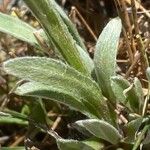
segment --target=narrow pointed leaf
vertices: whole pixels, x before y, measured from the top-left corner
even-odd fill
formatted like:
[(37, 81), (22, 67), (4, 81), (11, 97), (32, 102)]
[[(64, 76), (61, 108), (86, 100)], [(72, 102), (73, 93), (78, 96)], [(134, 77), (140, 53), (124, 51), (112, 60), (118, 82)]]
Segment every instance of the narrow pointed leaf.
[(116, 101), (122, 103), (122, 104), (126, 104), (127, 101), (125, 95), (123, 93), (124, 90), (130, 86), (131, 85), (127, 82), (129, 81), (126, 81), (123, 77), (119, 76), (115, 76), (111, 78), (111, 85), (114, 93), (116, 97)]
[[(32, 11), (41, 24), (43, 28), (47, 34), (48, 38), (49, 38), (50, 42), (52, 41), (60, 52), (61, 54), (67, 62), (69, 64), (77, 70), (87, 75), (90, 75), (92, 70), (93, 70), (93, 62), (91, 61), (87, 63), (86, 59), (87, 57), (90, 59), (88, 54), (86, 52), (85, 54), (86, 58), (85, 56), (83, 60), (83, 58), (80, 51), (84, 51), (81, 47), (79, 50), (79, 46), (77, 43), (73, 38), (67, 26), (59, 14), (54, 4), (55, 3), (50, 0), (49, 1), (47, 0), (24, 0), (25, 2)], [(89, 71), (89, 67), (90, 65), (90, 69)]]
[(69, 31), (73, 37), (74, 39), (80, 47), (86, 51), (86, 47), (85, 46), (82, 39), (81, 38), (75, 26), (71, 21), (63, 10), (55, 1), (55, 0), (50, 1), (53, 3), (54, 7), (57, 11), (63, 20), (64, 22), (67, 26)]
[(96, 46), (96, 50), (94, 56), (95, 69), (98, 81), (104, 95), (111, 100), (114, 100), (113, 93), (111, 87), (110, 78), (115, 75), (116, 69), (116, 63), (117, 49), (119, 41), (119, 37), (121, 32), (121, 26), (122, 28), (121, 21), (119, 18), (115, 18), (110, 21), (103, 30), (98, 39)]
[(3, 112), (5, 115), (6, 113), (8, 117), (16, 118), (21, 120), (28, 121), (28, 116), (25, 115), (21, 113), (7, 109), (4, 109)]
[(32, 27), (26, 23), (19, 19), (12, 16), (1, 13), (0, 14), (0, 31), (11, 35), (19, 39), (29, 43), (34, 46), (37, 46), (38, 44), (38, 43), (33, 33), (37, 30)]
[(134, 84), (136, 94), (137, 94), (139, 101), (139, 113), (142, 114), (142, 111), (144, 103), (144, 95), (141, 83), (139, 79), (135, 77), (134, 81), (133, 85)]
[(49, 38), (49, 43), (47, 37), (47, 36), (43, 30), (40, 30), (40, 32), (25, 22), (21, 20), (18, 18), (8, 15), (5, 14), (0, 12), (0, 31), (7, 34), (11, 35), (15, 37), (32, 45), (39, 49), (41, 49), (40, 45), (34, 35), (34, 33), (38, 32), (45, 42), (54, 50), (56, 55), (60, 57), (61, 57), (60, 54), (54, 44), (53, 43), (51, 39), (51, 42)]
[(1, 116), (0, 117), (0, 122), (1, 126), (3, 124), (14, 124), (23, 125), (27, 126), (28, 125), (28, 121), (23, 120), (18, 118), (16, 118), (9, 116), (11, 117), (7, 116), (9, 117)]
[(139, 101), (140, 101), (136, 92), (134, 85), (131, 85), (127, 80), (120, 76), (115, 76), (111, 78), (111, 84), (115, 97), (116, 95), (117, 102), (119, 102), (125, 105), (136, 112), (140, 113), (139, 112)]
[(134, 120), (130, 122), (126, 125), (125, 124), (124, 131), (124, 132), (126, 136), (124, 140), (124, 142), (132, 144), (135, 142), (136, 133), (137, 134), (140, 127), (142, 123), (143, 119), (142, 117), (139, 118)]
[[(80, 88), (81, 87), (76, 87), (75, 85), (71, 87), (69, 87), (73, 89), (71, 91), (66, 88), (66, 85), (65, 87), (61, 86), (58, 87), (58, 85), (54, 83), (53, 85), (53, 82), (50, 86), (36, 82), (28, 82), (18, 87), (15, 92), (18, 95), (24, 96), (28, 96), (44, 98), (59, 102), (64, 104), (75, 110), (79, 111), (84, 114), (91, 118), (95, 117), (102, 118), (103, 118), (109, 122), (113, 122), (112, 121), (110, 118), (108, 111), (109, 111), (105, 102), (105, 101), (102, 102), (102, 106), (100, 103), (96, 106), (96, 105), (94, 106), (88, 99), (81, 95), (81, 90), (79, 89), (79, 93), (77, 89)], [(101, 107), (101, 108), (97, 106), (100, 105)]]
[[(69, 106), (70, 107), (77, 110), (86, 115), (91, 116), (91, 115), (86, 107), (81, 101), (82, 101), (82, 98), (79, 96), (75, 95), (75, 93), (71, 92), (70, 93), (67, 91), (61, 88), (57, 87), (57, 84), (55, 87), (55, 84), (51, 84), (50, 86), (46, 85), (36, 82), (28, 82), (18, 87), (15, 92), (18, 95), (24, 96), (28, 96), (44, 98), (59, 102)], [(93, 113), (94, 115), (94, 112)]]
[[(59, 61), (53, 59), (41, 57), (26, 57), (22, 58), (17, 58), (10, 60), (9, 60), (3, 64), (3, 67), (6, 72), (13, 75), (26, 80), (31, 81), (33, 82), (29, 84), (33, 84), (33, 90), (34, 88), (37, 93), (38, 89), (38, 85), (37, 87), (36, 84), (42, 84), (40, 85), (39, 86), (39, 90), (49, 90), (49, 86), (53, 88), (53, 94), (55, 90), (57, 92), (61, 92), (62, 96), (62, 100), (63, 99), (63, 95), (62, 93), (66, 94), (67, 93), (71, 93), (73, 97), (78, 97), (81, 102), (92, 112), (98, 117), (106, 117), (107, 113), (105, 102), (101, 93), (101, 91), (96, 82), (85, 76), (84, 76), (73, 68)], [(28, 86), (28, 84), (24, 85), (26, 86)], [(29, 90), (33, 91), (32, 89)]]
[(113, 144), (117, 144), (120, 141), (121, 137), (121, 136), (116, 128), (115, 128), (110, 124), (102, 120), (92, 119), (89, 119), (85, 120), (77, 121), (76, 124), (80, 126), (81, 124), (82, 128), (84, 125), (85, 129), (86, 129), (92, 134), (96, 137), (107, 141)]
[[(48, 123), (49, 117), (48, 119), (47, 114), (43, 101), (40, 99), (36, 100), (38, 101), (33, 101), (31, 106), (30, 107), (30, 117), (32, 121), (33, 119), (35, 123), (38, 123), (42, 125), (43, 123), (43, 125), (47, 125)], [(37, 112), (39, 113), (34, 113)]]

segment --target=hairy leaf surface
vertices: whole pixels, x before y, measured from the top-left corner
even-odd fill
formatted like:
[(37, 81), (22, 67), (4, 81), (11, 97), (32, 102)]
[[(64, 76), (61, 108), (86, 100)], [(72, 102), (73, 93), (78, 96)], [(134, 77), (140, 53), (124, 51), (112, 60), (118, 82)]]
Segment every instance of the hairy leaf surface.
[(134, 81), (133, 85), (134, 84), (136, 94), (139, 100), (139, 113), (142, 114), (142, 111), (144, 103), (144, 95), (141, 83), (139, 79), (135, 77)]
[(67, 26), (69, 31), (73, 37), (74, 39), (80, 47), (86, 51), (86, 48), (83, 42), (83, 41), (80, 36), (75, 26), (68, 17), (67, 15), (62, 9), (55, 1), (56, 0), (51, 0), (52, 4), (53, 2), (54, 7), (57, 11), (63, 20), (64, 22)]
[(143, 119), (141, 116), (140, 118), (130, 121), (129, 123), (125, 125), (124, 130), (126, 136), (124, 140), (124, 141), (128, 143), (133, 144), (135, 141), (136, 134), (137, 134), (140, 127), (142, 123)]
[(61, 150), (80, 150), (78, 149), (87, 150), (95, 150), (93, 148), (79, 141), (75, 140), (65, 140), (61, 139), (57, 141), (58, 148)]
[(104, 95), (111, 100), (114, 100), (113, 94), (111, 86), (110, 78), (115, 75), (116, 69), (116, 63), (117, 49), (119, 41), (119, 37), (121, 32), (121, 26), (122, 28), (121, 21), (119, 18), (114, 18), (116, 19), (112, 19), (103, 30), (98, 39), (96, 46), (96, 50), (94, 56), (95, 69), (98, 81)]
[(113, 144), (117, 144), (121, 138), (121, 136), (116, 128), (115, 128), (110, 124), (107, 122), (102, 120), (92, 119), (89, 119), (85, 120), (77, 121), (76, 124), (83, 127), (84, 126), (90, 133), (94, 135), (94, 136), (107, 141)]
[(136, 90), (133, 83), (132, 86), (128, 81), (121, 76), (115, 76), (111, 78), (111, 85), (114, 93), (116, 97), (117, 101), (125, 105), (136, 112), (140, 113), (139, 112), (140, 106), (139, 104), (141, 100), (139, 98), (136, 92)]
[[(14, 58), (16, 59), (9, 60), (3, 64), (4, 68), (4, 69), (7, 73), (11, 74), (20, 78), (22, 78), (30, 82), (25, 84), (20, 87), (20, 88), (24, 89), (20, 92), (33, 92), (35, 91), (38, 95), (38, 91), (41, 91), (42, 93), (46, 91), (50, 91), (52, 90), (54, 96), (54, 92), (59, 93), (60, 93), (62, 98), (61, 99), (63, 100), (65, 95), (69, 94), (70, 97), (67, 97), (67, 100), (71, 102), (72, 101), (71, 97), (76, 99), (77, 98), (79, 102), (86, 106), (86, 108), (96, 116), (101, 118), (101, 117), (105, 118), (107, 114), (106, 105), (105, 107), (105, 102), (101, 93), (101, 91), (96, 82), (85, 76), (80, 73), (73, 68), (59, 61), (53, 59), (41, 57), (26, 57), (22, 58)], [(79, 109), (77, 107), (82, 110), (78, 104), (77, 104), (75, 109)], [(77, 101), (73, 102), (76, 103)], [(31, 88), (28, 87), (30, 86)]]
[(69, 64), (77, 70), (87, 75), (90, 75), (92, 70), (93, 70), (93, 61), (87, 61), (86, 58), (90, 59), (88, 54), (87, 53), (83, 54), (85, 55), (84, 58), (82, 56), (80, 51), (85, 51), (81, 48), (79, 49), (80, 46), (77, 43), (73, 38), (67, 26), (59, 14), (56, 8), (56, 5), (51, 0), (47, 1), (49, 0), (24, 0), (25, 2), (35, 15), (37, 19), (38, 19), (46, 33), (50, 41), (51, 44), (51, 40), (52, 41), (60, 52), (61, 54), (67, 62)]
[(32, 45), (37, 46), (38, 44), (38, 43), (33, 33), (37, 30), (32, 27), (28, 24), (19, 19), (12, 16), (1, 13), (0, 14), (0, 31), (11, 35), (15, 37), (31, 44)]

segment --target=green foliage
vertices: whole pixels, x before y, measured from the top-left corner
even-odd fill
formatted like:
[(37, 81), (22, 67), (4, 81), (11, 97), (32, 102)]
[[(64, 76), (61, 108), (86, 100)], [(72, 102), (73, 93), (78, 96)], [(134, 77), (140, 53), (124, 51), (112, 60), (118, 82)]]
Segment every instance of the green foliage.
[(76, 124), (83, 127), (96, 137), (107, 141), (113, 144), (115, 144), (119, 143), (120, 138), (121, 140), (121, 136), (118, 131), (118, 130), (113, 127), (113, 126), (106, 122), (102, 120), (90, 119), (86, 120), (77, 121)]
[(97, 76), (98, 82), (100, 86), (102, 89), (103, 94), (111, 100), (114, 101), (113, 94), (111, 87), (111, 83), (110, 78), (115, 75), (116, 67), (116, 61), (117, 49), (119, 41), (119, 38), (121, 30), (121, 20), (118, 18), (114, 19), (112, 19), (103, 30), (101, 34), (98, 39), (96, 46), (96, 50), (94, 56), (95, 71)]
[(137, 133), (137, 132), (139, 129), (142, 123), (143, 119), (142, 117), (137, 119), (136, 119), (130, 122), (125, 126), (125, 130), (126, 138), (124, 140), (125, 142), (133, 144), (135, 141), (135, 137)]
[(82, 149), (87, 150), (95, 150), (91, 147), (90, 147), (87, 145), (81, 142), (73, 140), (59, 140), (57, 141), (58, 147), (59, 149), (64, 150), (71, 150), (69, 149), (76, 150)]
[[(46, 99), (61, 103), (86, 115), (88, 119), (75, 122), (74, 127), (86, 135), (87, 139), (81, 141), (64, 139), (56, 136), (52, 136), (56, 139), (59, 150), (77, 150), (81, 149), (90, 150), (99, 150), (107, 146), (119, 148), (127, 146), (132, 146), (134, 150), (138, 149), (143, 140), (143, 136), (149, 131), (149, 117), (145, 121), (146, 116), (141, 116), (143, 108), (144, 95), (140, 81), (136, 78), (134, 80), (132, 84), (127, 80), (120, 76), (116, 76), (116, 63), (117, 49), (122, 26), (120, 18), (115, 18), (110, 21), (104, 29), (98, 39), (96, 46), (96, 51), (94, 55), (94, 61), (90, 58), (82, 41), (76, 29), (67, 16), (57, 4), (52, 0), (24, 0), (25, 2), (32, 11), (44, 30), (45, 37), (48, 41), (50, 47), (52, 42), (53, 44), (61, 54), (65, 62), (51, 58), (41, 57), (27, 57), (11, 59), (3, 63), (3, 68), (6, 73), (15, 76), (24, 80), (25, 82), (17, 87), (14, 91), (17, 95), (23, 96), (34, 97), (36, 101), (31, 109), (29, 123), (33, 123), (29, 125), (29, 131), (34, 130), (35, 124), (40, 128), (46, 127), (49, 121), (46, 115), (46, 110), (42, 100)], [(19, 20), (3, 14), (0, 14), (0, 30), (6, 33), (8, 33), (33, 45), (35, 47), (38, 43), (33, 35), (36, 30)], [(119, 114), (117, 118), (115, 114), (118, 105), (121, 105), (123, 108), (128, 110), (127, 119), (129, 122), (122, 126), (117, 122), (122, 119)], [(12, 112), (8, 112), (14, 117), (12, 122), (17, 122), (14, 118), (19, 119), (23, 119), (22, 115)], [(148, 78), (150, 82), (150, 69), (148, 67), (147, 74)], [(18, 32), (17, 27), (17, 22), (20, 26), (22, 32)], [(96, 77), (95, 81), (91, 74), (94, 70)], [(13, 25), (12, 29), (9, 25), (10, 21)], [(4, 121), (8, 121), (7, 117)]]
[(69, 32), (70, 32), (74, 39), (80, 47), (86, 51), (86, 48), (80, 36), (79, 35), (79, 34), (75, 26), (71, 21), (66, 14), (58, 4), (53, 0), (50, 2), (52, 3), (54, 7), (57, 11), (61, 17), (68, 28)]
[(104, 144), (97, 140), (89, 139), (84, 141), (70, 140), (61, 139), (57, 139), (57, 144), (59, 149), (64, 150), (81, 150), (79, 149), (86, 150), (99, 150), (104, 148)]
[(133, 84), (134, 86), (135, 91), (135, 95), (137, 95), (139, 103), (139, 113), (142, 114), (142, 111), (144, 103), (144, 95), (141, 83), (139, 79), (135, 77), (134, 80)]
[[(76, 41), (75, 41), (73, 37), (69, 31), (68, 27), (58, 12), (58, 11), (53, 1), (51, 0), (42, 0), (44, 1), (38, 0), (24, 0), (25, 2), (32, 11), (38, 20), (41, 24), (46, 33), (49, 40), (50, 41), (52, 41), (58, 49), (67, 62), (69, 64), (75, 68), (76, 69), (85, 74), (90, 74), (93, 68), (93, 62), (91, 61), (89, 61), (90, 60), (89, 55), (76, 43), (80, 40)], [(85, 59), (88, 59), (88, 61), (87, 60)]]
[[(36, 100), (38, 101), (34, 101), (30, 107), (33, 107), (29, 110), (31, 110), (30, 117), (31, 120), (34, 120), (35, 123), (38, 123), (47, 125), (48, 121), (48, 119), (46, 111), (44, 106), (44, 102), (43, 104), (41, 99)], [(39, 113), (34, 113), (37, 112)]]
[(24, 126), (28, 125), (28, 122), (18, 118), (14, 118), (10, 116), (6, 117), (7, 116), (0, 116), (0, 124), (13, 124), (26, 125)]
[(37, 30), (32, 27), (28, 24), (24, 22), (17, 18), (1, 13), (0, 14), (0, 31), (6, 33), (7, 33), (19, 39), (31, 44), (31, 45), (36, 46), (38, 45), (38, 43), (33, 33), (37, 31)]
[(112, 83), (112, 87), (114, 88), (112, 88), (117, 100), (123, 104), (128, 106), (132, 111), (133, 109), (133, 112), (139, 112), (139, 101), (141, 101), (141, 98), (140, 100), (135, 89), (134, 85), (130, 85), (130, 84), (127, 80), (120, 76), (116, 76), (111, 78)]
[(26, 83), (19, 87), (16, 91), (17, 94), (22, 95), (26, 95), (52, 99), (52, 100), (56, 100), (66, 104), (86, 114), (90, 113), (91, 114), (96, 117), (100, 118), (105, 117), (104, 113), (105, 109), (103, 98), (101, 91), (97, 84), (89, 78), (83, 75), (79, 72), (69, 66), (68, 65), (56, 60), (48, 58), (30, 57), (25, 57), (23, 58), (18, 58), (11, 60), (8, 61), (3, 64), (4, 68), (7, 73), (12, 74), (20, 78), (23, 78), (28, 81), (31, 81)]

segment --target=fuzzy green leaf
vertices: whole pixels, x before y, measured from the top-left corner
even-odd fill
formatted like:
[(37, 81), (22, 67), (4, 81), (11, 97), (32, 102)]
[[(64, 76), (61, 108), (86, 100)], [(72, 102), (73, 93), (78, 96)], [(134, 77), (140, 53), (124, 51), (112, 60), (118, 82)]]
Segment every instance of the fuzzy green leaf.
[(104, 148), (104, 143), (100, 142), (100, 140), (96, 138), (92, 138), (88, 139), (83, 141), (83, 142), (88, 145), (90, 146), (95, 150), (100, 150)]
[(0, 31), (11, 35), (26, 42), (31, 44), (32, 45), (37, 46), (38, 44), (38, 43), (33, 33), (37, 31), (37, 30), (32, 27), (28, 24), (19, 19), (12, 16), (1, 13), (0, 14)]
[(75, 26), (71, 21), (63, 10), (55, 1), (56, 0), (51, 0), (52, 4), (53, 2), (54, 7), (57, 11), (63, 20), (64, 22), (67, 26), (69, 31), (73, 37), (74, 39), (80, 47), (86, 51), (86, 49), (84, 44)]
[(112, 93), (110, 78), (115, 75), (116, 69), (116, 63), (117, 49), (119, 41), (121, 30), (122, 25), (121, 24), (121, 20), (118, 18), (114, 18), (116, 19), (112, 19), (103, 30), (98, 39), (96, 46), (96, 50), (94, 56), (95, 69), (98, 81), (104, 95), (111, 100), (114, 100), (113, 91)]
[[(58, 95), (62, 100), (67, 99), (67, 101), (70, 101), (71, 105), (77, 109), (81, 109), (83, 108), (79, 107), (84, 105), (83, 110), (84, 110), (85, 106), (91, 114), (92, 113), (96, 116), (100, 118), (105, 118), (107, 114), (108, 111), (106, 109), (105, 102), (101, 93), (101, 91), (96, 82), (85, 76), (80, 73), (73, 68), (59, 61), (53, 59), (41, 57), (25, 57), (21, 58), (17, 58), (10, 60), (6, 61), (3, 65), (4, 70), (8, 73), (31, 82), (25, 84), (20, 87), (19, 88), (19, 92), (18, 90), (16, 91), (20, 94), (26, 95), (24, 93), (32, 92), (38, 94), (39, 97), (38, 90), (40, 94), (47, 94), (46, 96), (50, 98), (51, 98), (48, 94), (47, 92), (52, 92), (52, 94), (57, 100), (57, 95), (54, 94), (57, 93)], [(76, 99), (76, 101), (73, 100)]]
[(4, 117), (6, 116), (0, 116), (0, 124), (12, 124), (25, 125), (25, 126), (28, 125), (28, 121), (22, 120), (23, 119), (16, 118), (9, 116)]
[(140, 101), (141, 101), (138, 96), (135, 89), (134, 84), (132, 85), (125, 79), (121, 76), (115, 76), (111, 78), (111, 83), (112, 89), (116, 97), (117, 101), (125, 105), (136, 112), (140, 113), (139, 112), (139, 107), (140, 109), (139, 102)]
[(79, 124), (73, 123), (72, 122), (71, 127), (74, 128), (87, 137), (92, 137), (92, 134), (85, 128), (83, 124), (77, 125)]
[[(90, 59), (88, 54), (81, 48), (79, 49), (80, 46), (77, 43), (73, 38), (67, 26), (59, 14), (53, 1), (51, 0), (28, 0), (24, 0), (25, 2), (35, 15), (37, 19), (38, 19), (46, 33), (50, 42), (52, 41), (60, 52), (61, 54), (67, 62), (69, 64), (77, 70), (85, 74), (90, 75), (92, 70), (93, 70), (93, 61)], [(80, 51), (84, 51), (84, 59), (82, 56), (83, 52)], [(91, 61), (87, 61), (86, 59), (90, 60)]]
[(134, 80), (134, 84), (133, 82), (135, 89), (135, 91), (139, 100), (139, 113), (142, 114), (143, 107), (144, 103), (144, 95), (141, 83), (139, 79), (135, 77)]
[[(44, 98), (59, 102), (69, 106), (70, 107), (79, 111), (89, 116), (91, 115), (86, 112), (89, 112), (82, 102), (81, 101), (82, 101), (81, 97), (77, 96), (73, 93), (71, 92), (70, 94), (69, 92), (64, 90), (64, 89), (59, 88), (56, 86), (55, 88), (55, 84), (54, 84), (50, 86), (46, 85), (36, 82), (28, 82), (18, 87), (15, 92), (18, 95), (24, 96), (28, 96)], [(93, 113), (94, 115), (94, 110)], [(79, 100), (80, 97), (80, 101)]]
[(60, 84), (59, 88), (58, 85), (52, 83), (51, 86), (50, 86), (36, 82), (29, 82), (27, 83), (26, 83), (17, 88), (15, 92), (16, 94), (24, 96), (28, 96), (44, 98), (59, 102), (64, 104), (67, 105), (73, 109), (77, 110), (91, 118), (95, 117), (102, 118), (108, 121), (108, 122), (112, 122), (109, 115), (107, 106), (105, 102), (106, 101), (99, 102), (97, 100), (97, 106), (94, 101), (96, 100), (90, 102), (91, 99), (86, 97), (82, 92), (86, 92), (83, 88), (81, 92), (81, 89), (76, 89), (81, 87), (77, 87), (74, 83), (72, 83), (74, 87), (70, 87), (72, 91), (68, 90), (65, 86), (64, 89)]
[[(35, 123), (37, 123), (47, 125), (48, 123), (49, 117), (48, 119), (47, 114), (44, 103), (43, 102), (41, 99), (36, 100), (38, 101), (33, 101), (31, 106), (30, 107), (30, 117), (32, 121), (33, 119)], [(34, 113), (37, 112), (39, 113)]]
[(137, 134), (140, 127), (142, 123), (143, 119), (142, 117), (137, 119), (136, 119), (132, 121), (125, 125), (124, 130), (124, 132), (126, 136), (124, 140), (124, 142), (132, 144), (135, 142), (136, 133)]
[(61, 150), (100, 150), (98, 149), (102, 148), (100, 144), (101, 143), (95, 142), (91, 143), (87, 142), (83, 142), (75, 140), (70, 140), (58, 139), (57, 142), (58, 148)]
[(83, 127), (84, 126), (86, 130), (87, 130), (96, 137), (107, 141), (113, 144), (116, 144), (120, 141), (121, 137), (121, 136), (116, 128), (115, 128), (110, 124), (102, 120), (92, 119), (89, 119), (85, 120), (77, 121), (76, 124)]

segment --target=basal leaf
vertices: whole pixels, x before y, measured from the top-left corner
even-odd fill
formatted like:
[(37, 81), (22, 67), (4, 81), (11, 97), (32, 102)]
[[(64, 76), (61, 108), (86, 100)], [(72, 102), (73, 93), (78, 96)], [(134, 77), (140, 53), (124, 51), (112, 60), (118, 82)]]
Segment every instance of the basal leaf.
[(86, 130), (87, 130), (96, 137), (107, 141), (113, 144), (117, 144), (120, 140), (122, 136), (121, 136), (116, 128), (115, 128), (110, 124), (105, 121), (101, 120), (93, 119), (89, 119), (85, 120), (77, 121), (76, 124), (83, 127), (84, 126)]
[[(48, 119), (47, 114), (44, 103), (43, 102), (41, 99), (36, 100), (38, 101), (32, 101), (32, 103), (30, 107), (30, 117), (32, 121), (33, 119), (35, 123), (44, 124), (42, 125), (47, 125), (48, 123), (49, 117)], [(39, 113), (34, 113), (37, 112)]]
[[(104, 118), (106, 117), (107, 112), (105, 108), (105, 102), (101, 93), (101, 91), (96, 82), (77, 71), (73, 68), (59, 61), (53, 59), (41, 57), (26, 57), (22, 58), (14, 58), (16, 59), (9, 60), (3, 64), (3, 67), (6, 72), (13, 75), (31, 82), (30, 82), (26, 84), (22, 87), (19, 87), (25, 89), (24, 87), (29, 87), (29, 85), (32, 85), (32, 87), (25, 90), (31, 90), (32, 92), (36, 91), (36, 94), (39, 91), (44, 92), (52, 89), (54, 95), (54, 92), (60, 93), (62, 97), (62, 101), (64, 99), (63, 96), (63, 92), (66, 96), (69, 93), (71, 97), (79, 98), (78, 99), (78, 101), (82, 102), (90, 112), (94, 113), (97, 117)], [(66, 98), (69, 100), (70, 96)]]
[(142, 114), (142, 111), (144, 103), (144, 95), (141, 83), (139, 79), (135, 77), (134, 81), (133, 85), (134, 84), (136, 94), (137, 94), (139, 101), (139, 113)]
[(74, 128), (87, 137), (92, 137), (92, 134), (85, 128), (83, 124), (77, 125), (79, 124), (73, 123), (72, 122), (71, 127)]
[(24, 22), (19, 19), (12, 16), (1, 13), (0, 14), (0, 31), (11, 35), (15, 37), (31, 44), (32, 45), (37, 46), (38, 44), (38, 43), (33, 33), (37, 30), (32, 27), (28, 24)]
[(121, 21), (119, 18), (114, 18), (116, 19), (112, 19), (103, 30), (98, 39), (96, 46), (96, 50), (94, 55), (94, 59), (95, 69), (98, 81), (104, 95), (105, 96), (111, 100), (114, 100), (114, 98), (111, 86), (110, 78), (115, 75), (116, 69), (116, 63), (117, 49), (119, 41), (119, 37), (121, 32), (121, 26), (122, 28)]
[(17, 95), (28, 96), (44, 98), (59, 102), (69, 106), (70, 107), (79, 111), (86, 115), (90, 116), (90, 112), (89, 114), (86, 112), (89, 112), (82, 102), (81, 102), (82, 100), (80, 96), (75, 95), (75, 93), (70, 92), (70, 93), (59, 87), (55, 86), (55, 84), (52, 85), (52, 83), (50, 86), (46, 85), (36, 82), (28, 82), (18, 87), (15, 92)]
[(115, 76), (111, 78), (111, 83), (112, 89), (114, 93), (115, 97), (116, 95), (116, 100), (121, 103), (125, 105), (136, 112), (140, 113), (138, 112), (140, 112), (139, 109), (140, 108), (139, 105), (139, 101), (140, 101), (135, 89), (134, 84), (132, 85), (125, 79), (121, 76)]
[(83, 141), (83, 142), (88, 145), (90, 146), (95, 150), (100, 150), (104, 148), (104, 144), (101, 142), (99, 142), (101, 141), (96, 138), (91, 138), (89, 139)]
[(138, 131), (142, 123), (143, 119), (142, 117), (139, 118), (134, 120), (130, 122), (126, 125), (125, 124), (124, 130), (125, 136), (126, 136), (124, 140), (124, 142), (132, 144), (135, 142), (135, 138)]
[(69, 140), (59, 139), (58, 138), (57, 143), (59, 150), (97, 150), (99, 149), (95, 149), (88, 145), (80, 141), (74, 140)]
[(63, 10), (55, 1), (56, 0), (51, 0), (52, 4), (53, 2), (54, 7), (57, 11), (61, 17), (68, 28), (69, 32), (70, 32), (74, 39), (80, 47), (86, 51), (86, 49), (84, 44), (75, 26), (68, 17), (67, 15)]
[[(83, 54), (87, 56), (83, 58), (80, 51), (84, 51), (81, 47), (79, 50), (79, 46), (77, 43), (73, 38), (67, 26), (64, 22), (62, 18), (59, 14), (54, 4), (55, 3), (50, 0), (49, 1), (47, 0), (24, 0), (25, 2), (32, 11), (36, 17), (39, 21), (43, 28), (47, 34), (48, 38), (49, 38), (50, 42), (52, 41), (60, 52), (68, 64), (69, 64), (77, 70), (87, 75), (90, 75), (92, 70), (93, 70), (93, 62), (91, 61), (87, 63), (87, 62), (86, 58), (90, 56), (87, 53)], [(90, 71), (89, 69), (90, 66)]]

